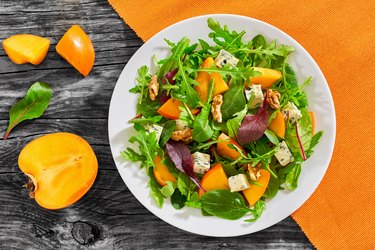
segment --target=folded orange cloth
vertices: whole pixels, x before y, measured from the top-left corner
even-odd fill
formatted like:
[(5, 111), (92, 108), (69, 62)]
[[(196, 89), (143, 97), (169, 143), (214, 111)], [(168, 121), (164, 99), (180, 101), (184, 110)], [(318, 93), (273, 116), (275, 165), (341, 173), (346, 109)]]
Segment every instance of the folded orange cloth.
[(326, 175), (317, 190), (305, 204), (292, 215), (313, 244), (320, 249), (375, 249), (375, 134), (375, 72), (375, 2), (370, 0), (343, 0), (339, 1), (309, 0), (305, 1), (255, 0), (208, 0), (204, 1), (188, 0), (181, 1), (165, 0), (156, 2), (147, 0), (109, 0), (109, 2), (130, 27), (145, 41), (162, 29), (174, 23), (194, 16), (213, 13), (227, 13), (248, 16), (270, 23), (288, 33), (306, 48), (320, 66), (326, 77), (333, 95), (337, 114), (337, 134), (334, 154)]

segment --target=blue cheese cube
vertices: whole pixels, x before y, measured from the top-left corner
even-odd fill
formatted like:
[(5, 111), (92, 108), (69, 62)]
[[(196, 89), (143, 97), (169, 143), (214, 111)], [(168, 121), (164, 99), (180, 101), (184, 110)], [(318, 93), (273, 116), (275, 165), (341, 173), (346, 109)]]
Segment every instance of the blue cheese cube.
[(301, 111), (296, 107), (294, 103), (290, 102), (288, 102), (284, 107), (282, 110), (282, 113), (285, 120), (287, 120), (289, 116), (289, 121), (293, 124), (297, 121), (302, 117)]
[(231, 190), (231, 192), (236, 192), (248, 189), (249, 187), (250, 189), (250, 185), (246, 175), (244, 174), (237, 174), (239, 175), (235, 175), (228, 178), (228, 183)]
[(222, 67), (227, 64), (229, 64), (234, 67), (236, 66), (239, 60), (227, 51), (222, 49), (223, 50), (220, 50), (219, 54), (215, 59), (215, 63), (218, 68)]
[(211, 155), (198, 152), (196, 152), (191, 156), (193, 157), (194, 165), (193, 170), (195, 173), (202, 174), (206, 173), (210, 168), (210, 156)]
[(145, 126), (146, 131), (149, 133), (155, 132), (156, 134), (157, 141), (159, 142), (163, 128), (163, 127), (156, 124), (149, 124)]
[(245, 89), (245, 94), (247, 99), (249, 103), (248, 105), (250, 109), (253, 109), (261, 106), (264, 100), (263, 91), (262, 93), (261, 85), (252, 85), (250, 89)]
[(176, 121), (175, 119), (176, 125), (175, 130), (177, 131), (181, 131), (189, 127), (188, 126), (184, 121), (183, 121), (179, 119), (177, 119)]
[(294, 161), (294, 158), (291, 153), (285, 141), (282, 141), (278, 146), (279, 149), (278, 150), (275, 154), (275, 156), (279, 162), (282, 166), (285, 166), (291, 162)]

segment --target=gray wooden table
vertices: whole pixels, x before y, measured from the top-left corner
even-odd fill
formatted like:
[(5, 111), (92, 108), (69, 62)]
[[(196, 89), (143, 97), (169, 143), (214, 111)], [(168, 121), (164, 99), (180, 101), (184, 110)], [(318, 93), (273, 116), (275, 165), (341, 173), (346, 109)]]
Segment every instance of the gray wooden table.
[[(117, 171), (111, 156), (107, 133), (107, 116), (111, 95), (120, 73), (134, 52), (143, 44), (135, 34), (119, 17), (105, 0), (61, 0), (57, 1), (27, 0), (0, 0), (0, 42), (13, 34), (30, 33), (43, 36), (51, 39), (50, 50), (44, 62), (38, 66), (13, 64), (5, 54), (4, 49), (0, 48), (0, 130), (4, 131), (7, 125), (9, 108), (24, 95), (29, 86), (36, 81), (45, 81), (53, 86), (53, 97), (48, 109), (42, 118), (19, 125), (11, 134), (7, 141), (2, 141), (0, 147), (0, 249), (156, 249), (314, 249), (295, 221), (289, 217), (276, 225), (260, 232), (245, 236), (229, 238), (212, 238), (191, 234), (171, 226), (153, 215), (138, 202), (126, 187)], [(98, 176), (91, 190), (78, 202), (69, 208), (57, 211), (49, 211), (40, 207), (29, 197), (26, 189), (21, 186), (27, 181), (25, 177), (18, 169), (17, 160), (20, 150), (30, 141), (44, 134), (59, 131), (67, 131), (83, 136), (93, 146), (99, 161), (99, 171)], [(80, 24), (91, 37), (96, 51), (96, 60), (94, 68), (88, 77), (84, 78), (55, 52), (55, 44), (72, 24)]]

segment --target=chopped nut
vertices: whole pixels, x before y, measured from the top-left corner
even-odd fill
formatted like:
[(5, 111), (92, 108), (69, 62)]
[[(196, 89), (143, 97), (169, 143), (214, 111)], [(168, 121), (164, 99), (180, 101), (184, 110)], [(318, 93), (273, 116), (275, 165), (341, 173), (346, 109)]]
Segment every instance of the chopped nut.
[(173, 132), (171, 138), (172, 139), (176, 141), (181, 141), (179, 140), (186, 142), (190, 142), (188, 141), (192, 140), (192, 129), (190, 128), (184, 128), (186, 129), (175, 131)]
[(221, 107), (223, 103), (223, 96), (219, 94), (220, 95), (216, 95), (213, 99), (211, 108), (211, 112), (213, 116), (213, 119), (220, 123), (222, 122), (222, 118)]
[(276, 109), (280, 108), (280, 98), (281, 96), (279, 92), (275, 90), (269, 89), (267, 91), (268, 94), (267, 101), (271, 108)]
[(155, 101), (156, 97), (158, 94), (159, 88), (159, 84), (157, 80), (157, 76), (155, 75), (153, 75), (150, 82), (149, 83), (148, 88), (149, 86), (149, 90), (150, 98), (152, 101)]
[(261, 164), (262, 163), (259, 163), (254, 167), (253, 168), (251, 164), (248, 164), (248, 170), (251, 180), (255, 181), (259, 179), (260, 175), (260, 170), (259, 172)]

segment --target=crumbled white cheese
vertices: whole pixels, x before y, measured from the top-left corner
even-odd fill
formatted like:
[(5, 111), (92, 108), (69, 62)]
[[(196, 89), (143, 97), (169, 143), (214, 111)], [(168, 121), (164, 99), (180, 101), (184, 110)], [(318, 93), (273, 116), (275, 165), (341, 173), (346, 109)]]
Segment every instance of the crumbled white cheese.
[(144, 126), (146, 127), (145, 128), (148, 133), (155, 132), (156, 134), (157, 141), (159, 142), (163, 128), (163, 127), (156, 124), (148, 124)]
[(202, 174), (206, 173), (210, 168), (210, 156), (211, 155), (198, 152), (195, 152), (192, 156), (194, 161), (194, 165), (193, 170), (195, 173)]
[(221, 51), (220, 49), (219, 55), (215, 58), (215, 62), (216, 66), (220, 68), (229, 63), (231, 65), (234, 67), (236, 66), (239, 61), (239, 60), (227, 51), (222, 49)]
[(262, 93), (261, 85), (252, 85), (250, 89), (245, 89), (245, 93), (246, 97), (249, 102), (249, 104), (248, 104), (250, 109), (256, 108), (261, 106), (264, 100), (263, 91)]
[(293, 124), (297, 121), (302, 117), (301, 111), (296, 107), (294, 103), (290, 102), (288, 102), (284, 107), (282, 110), (282, 112), (284, 119), (288, 119), (289, 116), (289, 121)]
[(250, 185), (246, 175), (244, 174), (237, 174), (239, 175), (235, 175), (228, 178), (228, 183), (231, 190), (231, 192), (236, 192), (248, 189), (249, 187), (250, 189)]
[(294, 158), (291, 153), (285, 141), (282, 141), (278, 146), (279, 149), (278, 150), (275, 154), (275, 156), (279, 162), (282, 166), (285, 166), (291, 162), (294, 161)]

